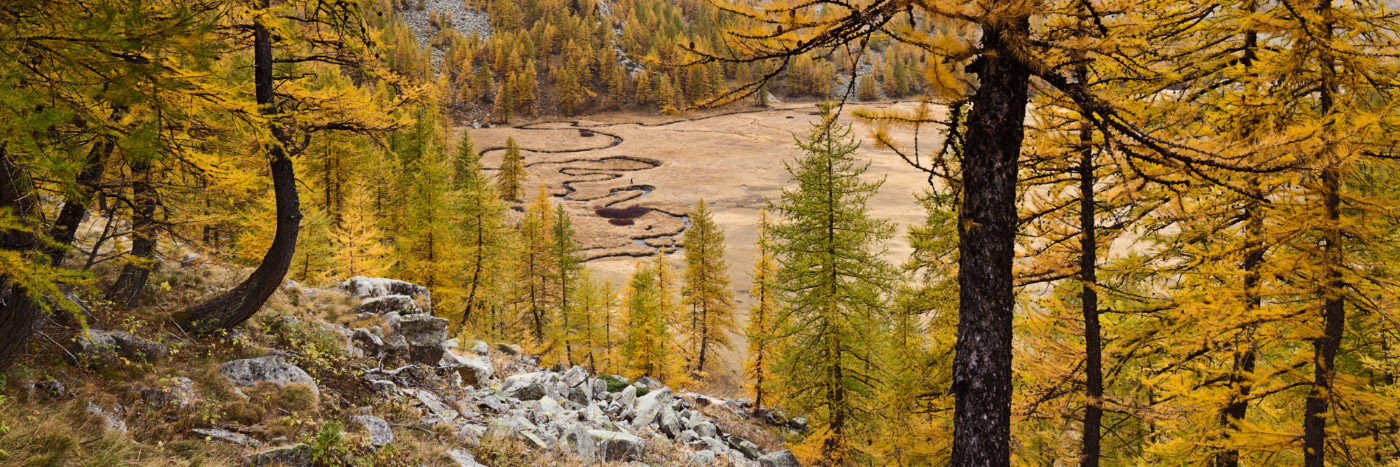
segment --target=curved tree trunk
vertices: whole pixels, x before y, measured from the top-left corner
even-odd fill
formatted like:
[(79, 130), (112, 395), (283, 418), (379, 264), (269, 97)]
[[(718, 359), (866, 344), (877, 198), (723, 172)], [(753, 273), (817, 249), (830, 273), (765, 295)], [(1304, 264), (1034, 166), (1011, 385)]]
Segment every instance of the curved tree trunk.
[[(0, 272), (0, 371), (7, 370), (25, 349), (31, 336), (42, 317), (42, 313), (28, 295), (28, 290), (7, 274)], [(20, 167), (11, 160), (3, 144), (0, 144), (0, 210), (8, 210), (23, 223), (32, 220), (36, 210), (36, 194), (31, 183)], [(33, 232), (0, 230), (0, 250), (26, 252), (39, 248), (38, 238)]]
[(150, 166), (146, 161), (132, 165), (133, 184), (132, 191), (134, 206), (132, 217), (132, 248), (128, 255), (132, 257), (123, 267), (116, 281), (107, 292), (107, 298), (120, 306), (133, 307), (138, 305), (150, 272), (158, 265), (154, 258), (157, 241), (156, 222), (154, 218), (158, 199), (150, 182)]
[(1018, 222), (1015, 197), (1030, 73), (1017, 59), (1011, 43), (1024, 41), (1029, 33), (1029, 17), (1021, 16), (984, 26), (982, 37), (984, 52), (980, 57), (979, 84), (968, 119), (964, 155), (963, 203), (959, 212), (959, 318), (951, 388), (955, 397), (953, 445), (950, 465), (958, 467), (1008, 466), (1010, 458), (1010, 419), (1012, 388), (1012, 327), (1014, 300), (1012, 269), (1014, 238)]
[[(187, 330), (201, 333), (231, 329), (251, 317), (280, 286), (288, 271), (294, 255), (301, 217), (293, 163), (284, 151), (285, 133), (274, 126), (272, 133), (280, 140), (269, 146), (276, 210), (276, 229), (273, 241), (258, 268), (243, 282), (231, 290), (187, 310), (177, 317), (177, 322)], [(269, 31), (264, 24), (254, 22), (254, 44), (256, 100), (266, 114), (275, 113), (271, 44)], [(268, 7), (268, 0), (262, 0), (262, 8)]]

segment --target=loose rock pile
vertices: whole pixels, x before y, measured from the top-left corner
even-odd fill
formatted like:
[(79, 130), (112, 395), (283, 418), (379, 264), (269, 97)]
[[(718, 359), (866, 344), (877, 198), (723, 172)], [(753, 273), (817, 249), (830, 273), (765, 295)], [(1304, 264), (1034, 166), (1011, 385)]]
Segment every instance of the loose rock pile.
[[(402, 411), (375, 414), (375, 406), (355, 407), (345, 426), (364, 435), (368, 446), (378, 449), (395, 443), (395, 431), (412, 429), (442, 433), (445, 424), (459, 444), (450, 448), (449, 457), (462, 466), (478, 466), (468, 448), (489, 437), (517, 439), (529, 448), (577, 458), (585, 463), (643, 461), (660, 449), (690, 465), (798, 466), (788, 450), (763, 453), (753, 441), (729, 432), (705, 414), (724, 409), (747, 417), (753, 406), (691, 393), (679, 394), (650, 377), (631, 382), (619, 376), (594, 375), (579, 367), (540, 368), (540, 359), (511, 344), (447, 339), (447, 320), (433, 316), (426, 288), (401, 281), (356, 277), (342, 284), (341, 289), (362, 300), (353, 312), (375, 316), (384, 326), (350, 329), (329, 323), (321, 325), (345, 337), (343, 345), (375, 361), (377, 367), (361, 369), (363, 387), (380, 397), (400, 402), (389, 406), (418, 408), (406, 424)], [(218, 370), (245, 399), (244, 390), (305, 385), (316, 398), (322, 391), (310, 374), (278, 354), (225, 361)], [(261, 440), (256, 432), (235, 432), (222, 425), (193, 428), (192, 434), (206, 439), (262, 449), (244, 458), (247, 465), (311, 465), (312, 447), (283, 439)], [(165, 348), (122, 332), (96, 331), (76, 341), (75, 350), (87, 361), (121, 358), (161, 358)], [(173, 377), (152, 388), (131, 387), (149, 405), (187, 407), (200, 400), (191, 380)], [(109, 410), (91, 402), (86, 409), (113, 430), (125, 431), (120, 404)], [(35, 397), (63, 397), (62, 383), (52, 380), (29, 384)]]

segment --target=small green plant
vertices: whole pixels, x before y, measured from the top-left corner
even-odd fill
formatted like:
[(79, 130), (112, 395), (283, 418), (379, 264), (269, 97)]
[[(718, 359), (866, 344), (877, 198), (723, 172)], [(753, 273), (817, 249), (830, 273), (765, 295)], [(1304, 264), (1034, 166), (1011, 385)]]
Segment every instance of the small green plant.
[(320, 464), (333, 464), (340, 462), (339, 455), (345, 451), (345, 440), (343, 426), (338, 420), (324, 423), (321, 428), (312, 438), (313, 462)]

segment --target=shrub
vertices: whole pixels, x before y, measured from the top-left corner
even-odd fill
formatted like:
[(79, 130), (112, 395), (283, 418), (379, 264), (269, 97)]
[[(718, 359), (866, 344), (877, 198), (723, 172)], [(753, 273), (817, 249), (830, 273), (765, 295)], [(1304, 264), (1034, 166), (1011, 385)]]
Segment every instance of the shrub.
[(609, 223), (613, 225), (620, 226), (627, 226), (634, 225), (635, 221), (631, 219), (609, 219)]

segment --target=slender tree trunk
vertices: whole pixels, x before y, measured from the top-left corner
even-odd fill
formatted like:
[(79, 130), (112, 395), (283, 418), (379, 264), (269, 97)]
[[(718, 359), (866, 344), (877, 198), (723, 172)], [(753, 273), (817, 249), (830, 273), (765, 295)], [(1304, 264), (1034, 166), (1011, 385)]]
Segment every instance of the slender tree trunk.
[(134, 208), (132, 215), (132, 248), (128, 255), (133, 258), (123, 266), (117, 279), (106, 293), (108, 299), (121, 306), (130, 307), (137, 306), (151, 271), (158, 265), (154, 259), (157, 240), (155, 213), (157, 205), (157, 198), (150, 181), (150, 167), (148, 162), (141, 162), (132, 165), (133, 182), (131, 186)]
[[(276, 211), (276, 229), (273, 241), (258, 268), (243, 282), (231, 290), (187, 310), (179, 316), (177, 322), (186, 329), (201, 332), (231, 329), (251, 317), (280, 286), (292, 262), (301, 218), (293, 163), (286, 154), (282, 143), (288, 139), (281, 129), (274, 125), (273, 132), (279, 141), (269, 146)], [(275, 113), (271, 39), (267, 26), (255, 21), (254, 28), (255, 88), (257, 102), (265, 113)], [(269, 0), (261, 0), (263, 9), (269, 5)]]
[(93, 196), (97, 191), (106, 162), (115, 148), (116, 138), (112, 136), (104, 136), (93, 144), (84, 162), (83, 168), (76, 177), (76, 190), (65, 194), (64, 204), (49, 233), (53, 244), (49, 246), (47, 253), (51, 266), (61, 266), (67, 250), (75, 240), (77, 231), (87, 212)]
[[(1314, 341), (1314, 382), (1305, 402), (1304, 425), (1304, 462), (1306, 467), (1324, 467), (1326, 450), (1326, 417), (1332, 392), (1332, 385), (1335, 375), (1334, 363), (1343, 333), (1345, 321), (1344, 286), (1341, 275), (1343, 265), (1342, 236), (1340, 225), (1340, 176), (1337, 159), (1331, 154), (1332, 149), (1327, 147), (1326, 164), (1321, 176), (1325, 221), (1323, 253), (1324, 282), (1321, 286), (1323, 329), (1323, 336)], [(1324, 119), (1324, 131), (1331, 128), (1325, 119), (1329, 118), (1336, 89), (1332, 77), (1334, 71), (1327, 44), (1320, 44), (1319, 51), (1322, 73), (1320, 89), (1319, 116)], [(1331, 0), (1319, 0), (1316, 10), (1323, 19), (1320, 29), (1320, 41), (1330, 41), (1332, 33)]]
[(1020, 149), (1022, 144), (1029, 72), (1016, 59), (1009, 43), (1026, 39), (1030, 21), (1024, 16), (984, 26), (979, 87), (968, 116), (963, 173), (963, 204), (959, 213), (959, 318), (952, 386), (955, 399), (953, 444), (950, 465), (958, 467), (1009, 466), (1010, 413), (1012, 390), (1012, 329), (1014, 298), (1012, 283), (1012, 263), (1014, 256), (1014, 237), (1018, 222), (1015, 200)]
[[(42, 314), (29, 295), (29, 291), (7, 274), (0, 270), (0, 371), (7, 370), (24, 351), (31, 336), (42, 319)], [(21, 223), (31, 224), (37, 211), (37, 194), (27, 175), (9, 156), (4, 143), (0, 143), (0, 210), (6, 210)], [(15, 252), (26, 255), (39, 247), (38, 237), (29, 231), (9, 230), (0, 229), (0, 251)]]
[[(1083, 439), (1081, 467), (1095, 467), (1099, 466), (1103, 407), (1102, 345), (1098, 303), (1096, 269), (1097, 251), (1095, 216), (1095, 178), (1092, 148), (1092, 128), (1088, 122), (1084, 122), (1080, 132), (1081, 153), (1080, 172), (1080, 216), (1081, 240), (1080, 277), (1082, 288), (1082, 311), (1085, 327), (1086, 404), (1083, 425)], [(1081, 69), (1081, 83), (1086, 75)]]
[[(1260, 303), (1260, 276), (1259, 269), (1263, 262), (1265, 251), (1262, 240), (1263, 236), (1264, 220), (1261, 201), (1247, 200), (1244, 212), (1245, 219), (1246, 253), (1241, 265), (1245, 275), (1243, 282), (1245, 290), (1245, 316), (1253, 316)], [(1256, 354), (1251, 336), (1248, 346), (1236, 352), (1230, 377), (1231, 388), (1235, 391), (1221, 415), (1221, 424), (1227, 438), (1238, 428), (1238, 424), (1246, 417), (1248, 409), (1248, 398), (1252, 390), (1247, 375), (1252, 374), (1255, 368)], [(1241, 65), (1247, 70), (1251, 69), (1256, 56), (1257, 32), (1251, 29), (1245, 32)], [(1215, 467), (1239, 467), (1238, 449), (1228, 447), (1216, 457)], [(1251, 15), (1258, 7), (1252, 0), (1244, 6)], [(1252, 131), (1257, 122), (1249, 121), (1246, 127), (1246, 132)], [(1245, 334), (1253, 332), (1246, 329)], [(1257, 182), (1251, 185), (1259, 186)]]

